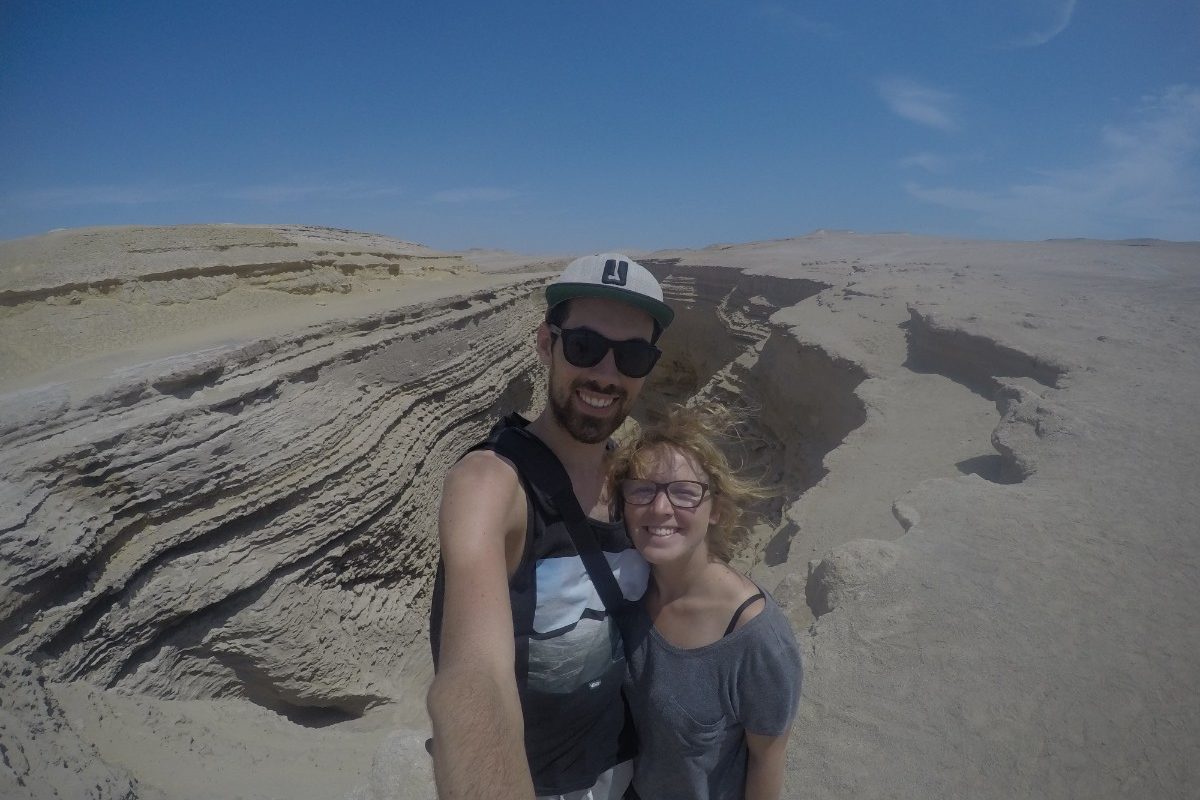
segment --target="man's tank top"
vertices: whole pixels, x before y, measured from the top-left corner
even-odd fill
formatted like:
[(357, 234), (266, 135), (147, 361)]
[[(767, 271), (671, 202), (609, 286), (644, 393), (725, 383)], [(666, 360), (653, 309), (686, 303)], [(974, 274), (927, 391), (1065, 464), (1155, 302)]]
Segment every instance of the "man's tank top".
[[(516, 655), (515, 668), (524, 717), (525, 746), (535, 790), (539, 795), (568, 793), (590, 787), (601, 773), (635, 754), (633, 733), (620, 691), (625, 671), (625, 650), (616, 621), (608, 614), (576, 550), (566, 526), (540, 482), (545, 479), (505, 449), (504, 437), (521, 436), (546, 446), (526, 430), (527, 420), (514, 413), (501, 420), (477, 449), (490, 449), (510, 459), (517, 468), (527, 499), (527, 523), (524, 554), (509, 583)], [(650, 569), (632, 547), (622, 523), (587, 520), (626, 600), (639, 600), (644, 593)], [(430, 633), (436, 669), (445, 578), (439, 564), (431, 610)]]

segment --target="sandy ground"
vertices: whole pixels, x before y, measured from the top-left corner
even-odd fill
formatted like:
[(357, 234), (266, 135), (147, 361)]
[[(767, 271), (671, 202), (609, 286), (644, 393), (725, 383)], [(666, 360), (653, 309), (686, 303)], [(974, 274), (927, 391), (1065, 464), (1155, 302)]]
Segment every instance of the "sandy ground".
[(1195, 244), (1067, 242), (1026, 245), (823, 234), (797, 240), (673, 254), (684, 260), (823, 279), (832, 286), (809, 303), (776, 314), (802, 340), (861, 365), (870, 377), (855, 390), (867, 409), (867, 421), (824, 459), (829, 473), (786, 512), (798, 529), (787, 564), (758, 571), (789, 604), (807, 650), (807, 686), (791, 748), (788, 796), (887, 797), (1193, 797), (1200, 789), (1193, 754), (1200, 743), (1200, 717), (1188, 699), (1200, 688), (1200, 620), (1188, 596), (1199, 584), (1195, 447), (1200, 446), (1197, 416), (1200, 250)]
[(388, 738), (403, 730), (419, 731), (424, 725), (422, 709), (381, 709), (360, 719), (316, 729), (302, 727), (273, 712), (241, 701), (157, 701), (149, 704), (144, 698), (99, 691), (85, 683), (57, 685), (53, 692), (84, 739), (96, 743), (101, 758), (136, 775), (144, 793), (159, 792), (166, 797), (193, 800), (242, 797), (251, 800), (287, 797), (346, 797), (368, 782), (373, 759)]

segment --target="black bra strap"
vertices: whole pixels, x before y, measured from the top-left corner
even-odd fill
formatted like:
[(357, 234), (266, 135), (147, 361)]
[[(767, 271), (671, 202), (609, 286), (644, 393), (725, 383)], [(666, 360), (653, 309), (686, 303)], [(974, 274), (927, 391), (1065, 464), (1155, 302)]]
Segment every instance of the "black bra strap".
[(723, 636), (727, 636), (734, 631), (737, 623), (744, 611), (757, 601), (764, 598), (764, 593), (760, 591), (743, 602), (734, 613)]

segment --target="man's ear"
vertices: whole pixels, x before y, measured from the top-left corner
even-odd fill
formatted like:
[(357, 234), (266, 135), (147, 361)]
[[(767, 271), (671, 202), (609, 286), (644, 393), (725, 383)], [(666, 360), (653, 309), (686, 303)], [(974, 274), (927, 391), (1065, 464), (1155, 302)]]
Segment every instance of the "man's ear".
[(538, 327), (536, 333), (536, 349), (539, 360), (544, 366), (549, 366), (552, 361), (552, 350), (553, 340), (547, 323), (543, 321)]

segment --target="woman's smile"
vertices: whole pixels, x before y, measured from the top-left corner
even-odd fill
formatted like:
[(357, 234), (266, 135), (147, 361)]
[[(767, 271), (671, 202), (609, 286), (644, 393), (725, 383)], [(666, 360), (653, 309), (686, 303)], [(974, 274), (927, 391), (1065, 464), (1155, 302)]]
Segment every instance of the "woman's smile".
[(707, 477), (683, 452), (668, 446), (662, 446), (655, 451), (648, 469), (639, 478), (657, 483), (661, 486), (649, 503), (639, 504), (626, 502), (624, 508), (627, 527), (635, 546), (647, 561), (653, 564), (685, 563), (698, 555), (702, 563), (708, 559), (707, 536), (712, 510), (711, 496), (705, 496), (695, 508), (679, 507), (671, 502), (666, 485), (675, 481), (691, 481), (707, 484)]

